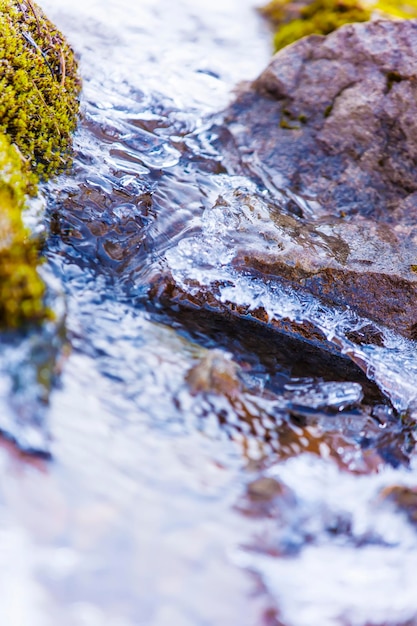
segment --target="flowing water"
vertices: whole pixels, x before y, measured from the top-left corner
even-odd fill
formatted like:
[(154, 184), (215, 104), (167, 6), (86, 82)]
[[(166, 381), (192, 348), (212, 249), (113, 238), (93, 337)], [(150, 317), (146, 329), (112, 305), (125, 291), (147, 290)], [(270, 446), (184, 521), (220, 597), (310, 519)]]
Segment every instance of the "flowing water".
[[(43, 0), (42, 7), (66, 34), (79, 54), (84, 85), (74, 171), (48, 185), (27, 218), (33, 228), (47, 228), (43, 271), (57, 320), (39, 332), (3, 336), (1, 356), (1, 412), (0, 555), (1, 622), (10, 626), (290, 626), (396, 626), (417, 624), (416, 462), (414, 424), (417, 363), (415, 346), (382, 327), (372, 327), (385, 341), (369, 345), (350, 339), (370, 326), (347, 309), (333, 309), (278, 282), (272, 284), (239, 271), (232, 262), (241, 246), (266, 245), (272, 228), (265, 191), (246, 178), (231, 175), (212, 130), (239, 81), (253, 79), (269, 61), (271, 34), (256, 14), (253, 0), (178, 0), (175, 4), (164, 0)], [(323, 339), (306, 342), (296, 328), (308, 322)], [(261, 307), (267, 323), (257, 322), (251, 314)]]

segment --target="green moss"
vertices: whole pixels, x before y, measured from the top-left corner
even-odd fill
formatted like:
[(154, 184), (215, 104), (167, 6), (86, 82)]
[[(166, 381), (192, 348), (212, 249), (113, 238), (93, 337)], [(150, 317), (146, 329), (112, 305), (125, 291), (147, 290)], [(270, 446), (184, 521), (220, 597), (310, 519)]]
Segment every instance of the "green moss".
[(380, 0), (372, 4), (373, 9), (384, 16), (402, 19), (409, 19), (417, 17), (417, 0), (409, 0), (406, 2), (395, 0)]
[(46, 178), (64, 169), (69, 162), (71, 154), (71, 134), (76, 126), (80, 85), (77, 75), (77, 68), (73, 53), (63, 36), (32, 1), (0, 0), (0, 131), (7, 135), (27, 160), (33, 173), (30, 177), (33, 183), (38, 178)]
[(281, 119), (279, 124), (280, 128), (291, 130), (299, 130), (302, 126), (302, 125), (306, 124), (308, 120), (306, 114), (301, 114), (295, 117), (289, 109), (283, 109)]
[(417, 17), (417, 0), (402, 2), (395, 0), (381, 0), (370, 2), (355, 0), (303, 0), (299, 2), (291, 0), (273, 0), (260, 10), (271, 21), (277, 29), (274, 39), (275, 50), (277, 51), (303, 37), (312, 34), (327, 35), (346, 23), (361, 22), (369, 20), (373, 14), (379, 14), (385, 17), (402, 18), (408, 18)]
[(0, 327), (17, 327), (29, 320), (34, 321), (50, 316), (43, 303), (44, 285), (37, 272), (38, 254), (36, 243), (30, 236), (22, 221), (22, 211), (24, 207), (27, 184), (25, 169), (20, 155), (16, 148), (12, 146), (4, 135), (0, 135)]
[(38, 246), (22, 223), (22, 214), (28, 194), (35, 195), (38, 181), (64, 170), (71, 161), (71, 134), (76, 127), (80, 86), (74, 55), (64, 38), (31, 0), (0, 0), (0, 253), (0, 327), (16, 328), (24, 323), (43, 320), (51, 316), (44, 304), (45, 287), (37, 271), (39, 260)]

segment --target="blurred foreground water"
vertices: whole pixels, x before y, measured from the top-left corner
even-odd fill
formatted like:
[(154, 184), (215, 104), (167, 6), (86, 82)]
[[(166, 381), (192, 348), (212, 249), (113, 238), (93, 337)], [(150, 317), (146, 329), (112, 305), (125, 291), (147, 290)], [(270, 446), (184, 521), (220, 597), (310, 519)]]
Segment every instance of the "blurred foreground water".
[[(257, 240), (253, 227), (267, 226), (265, 192), (243, 177), (231, 176), (210, 132), (214, 116), (226, 106), (238, 81), (255, 78), (270, 57), (270, 33), (256, 15), (253, 0), (194, 1), (142, 0), (136, 4), (122, 0), (43, 0), (42, 7), (68, 37), (79, 54), (84, 84), (81, 125), (76, 138), (77, 157), (72, 175), (58, 179), (44, 190), (47, 232), (45, 273), (58, 322), (36, 335), (4, 337), (1, 356), (1, 429), (17, 441), (19, 447), (4, 439), (0, 451), (2, 474), (0, 493), (0, 618), (8, 626), (246, 626), (417, 625), (417, 585), (414, 574), (417, 563), (417, 474), (414, 421), (417, 362), (415, 345), (380, 327), (383, 345), (357, 341), (369, 326), (347, 310), (328, 309), (318, 301), (240, 273), (230, 265), (240, 244)], [(304, 340), (294, 327), (312, 324), (324, 338), (315, 344)], [(250, 314), (261, 306), (276, 325), (256, 323)], [(35, 457), (19, 451), (18, 447), (43, 452)]]

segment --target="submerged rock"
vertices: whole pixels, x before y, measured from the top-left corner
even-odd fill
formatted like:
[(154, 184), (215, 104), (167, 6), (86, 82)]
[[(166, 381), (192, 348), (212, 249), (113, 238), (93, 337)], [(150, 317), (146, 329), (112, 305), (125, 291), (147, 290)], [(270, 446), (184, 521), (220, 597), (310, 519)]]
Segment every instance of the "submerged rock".
[(235, 173), (248, 174), (267, 190), (270, 226), (266, 235), (266, 219), (262, 220), (258, 241), (240, 249), (234, 263), (244, 272), (250, 271), (269, 279), (280, 277), (334, 305), (349, 306), (360, 315), (384, 324), (412, 339), (417, 337), (417, 177), (416, 173), (417, 149), (416, 103), (417, 99), (417, 21), (379, 21), (346, 25), (327, 37), (314, 36), (303, 39), (275, 55), (270, 65), (254, 83), (245, 87), (225, 115), (224, 126), (217, 128), (223, 152), (227, 154)]
[(417, 489), (410, 487), (397, 485), (399, 486), (386, 487), (381, 494), (381, 498), (384, 500), (390, 501), (395, 504), (398, 509), (405, 513), (411, 523), (415, 525), (417, 522)]

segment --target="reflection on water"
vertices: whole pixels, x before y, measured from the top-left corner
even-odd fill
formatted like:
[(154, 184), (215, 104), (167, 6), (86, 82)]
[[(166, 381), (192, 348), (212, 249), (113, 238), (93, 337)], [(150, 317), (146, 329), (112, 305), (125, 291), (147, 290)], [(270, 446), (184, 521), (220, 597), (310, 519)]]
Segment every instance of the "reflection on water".
[[(269, 35), (254, 13), (252, 0), (191, 1), (142, 0), (136, 5), (126, 0), (43, 0), (42, 5), (79, 51), (84, 79), (83, 118), (76, 140), (77, 156), (73, 172), (46, 187), (48, 237), (44, 269), (58, 313), (65, 293), (65, 335), (50, 327), (40, 337), (6, 338), (2, 353), (2, 412), (0, 426), (25, 448), (50, 450), (52, 460), (26, 457), (4, 441), (0, 451), (3, 477), (0, 490), (0, 587), (3, 591), (0, 615), (9, 626), (99, 626), (110, 623), (125, 626), (297, 626), (417, 624), (415, 520), (393, 485), (416, 486), (414, 419), (416, 364), (415, 345), (349, 312), (323, 306), (318, 300), (242, 273), (235, 261), (241, 247), (267, 245), (280, 223), (271, 219), (265, 194), (246, 178), (229, 175), (211, 122), (226, 103), (236, 82), (254, 77), (267, 62)], [(314, 329), (307, 341), (302, 328)]]

